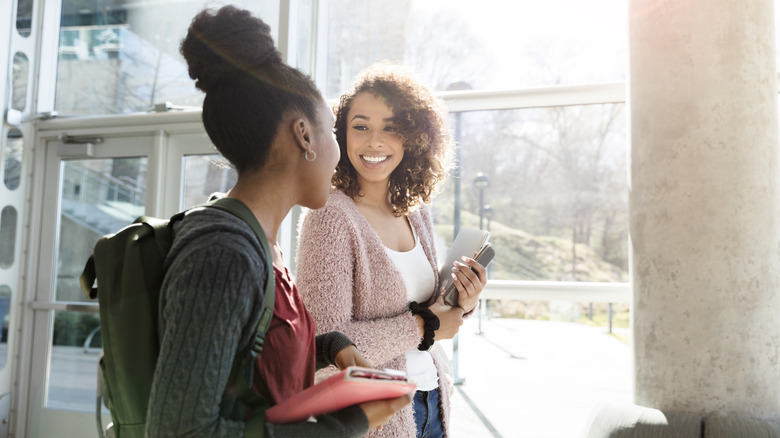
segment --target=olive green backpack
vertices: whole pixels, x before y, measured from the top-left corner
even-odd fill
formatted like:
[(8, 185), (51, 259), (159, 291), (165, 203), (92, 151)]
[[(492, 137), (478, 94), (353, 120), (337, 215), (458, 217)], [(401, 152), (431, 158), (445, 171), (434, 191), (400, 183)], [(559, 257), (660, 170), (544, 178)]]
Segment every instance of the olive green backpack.
[[(102, 381), (105, 388), (107, 405), (111, 414), (113, 435), (118, 438), (142, 438), (145, 432), (147, 407), (159, 348), (158, 331), (159, 295), (164, 276), (164, 262), (173, 241), (173, 224), (184, 217), (186, 210), (176, 214), (168, 220), (144, 216), (114, 234), (104, 236), (97, 242), (80, 278), (81, 288), (88, 297), (99, 301), (100, 322), (103, 354), (99, 364)], [(256, 395), (244, 377), (247, 373), (242, 370), (251, 370), (255, 359), (262, 351), (265, 335), (272, 318), (275, 294), (273, 270), (268, 242), (253, 213), (240, 201), (230, 198), (223, 198), (200, 205), (227, 211), (242, 219), (253, 229), (265, 252), (266, 270), (265, 296), (254, 343), (248, 351), (239, 351), (234, 359), (228, 387), (237, 392), (241, 403), (231, 408), (222, 407), (222, 415), (233, 419), (244, 418), (247, 406), (256, 416), (268, 407), (267, 401)], [(262, 425), (258, 425), (258, 430), (244, 432), (246, 436), (263, 436)], [(99, 433), (103, 436), (99, 405), (97, 412)]]

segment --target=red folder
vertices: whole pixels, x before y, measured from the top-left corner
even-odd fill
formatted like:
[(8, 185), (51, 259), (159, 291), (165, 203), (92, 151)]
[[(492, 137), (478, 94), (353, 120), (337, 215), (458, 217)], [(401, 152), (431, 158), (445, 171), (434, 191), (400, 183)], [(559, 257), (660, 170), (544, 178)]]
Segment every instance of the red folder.
[(332, 412), (352, 405), (370, 401), (394, 398), (408, 393), (416, 389), (416, 385), (407, 379), (404, 372), (393, 370), (382, 370), (359, 367), (348, 367), (335, 375), (274, 406), (266, 411), (266, 420), (271, 423), (280, 424), (303, 421), (310, 417)]

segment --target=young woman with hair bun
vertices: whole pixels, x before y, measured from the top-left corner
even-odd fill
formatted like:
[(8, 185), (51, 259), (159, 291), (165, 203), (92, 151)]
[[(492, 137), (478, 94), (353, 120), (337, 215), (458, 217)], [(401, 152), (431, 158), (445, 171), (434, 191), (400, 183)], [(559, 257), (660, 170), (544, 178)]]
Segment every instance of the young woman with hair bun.
[[(350, 339), (335, 331), (315, 336), (315, 326), (285, 265), (275, 238), (283, 219), (295, 204), (315, 209), (326, 204), (332, 175), (340, 154), (333, 133), (334, 116), (310, 78), (284, 63), (274, 45), (269, 26), (246, 11), (228, 5), (218, 10), (204, 10), (194, 18), (180, 48), (198, 88), (205, 92), (202, 117), (207, 134), (220, 153), (235, 166), (239, 179), (226, 196), (243, 202), (257, 218), (271, 246), (271, 254), (265, 254), (249, 225), (231, 214), (214, 208), (193, 209), (175, 225), (175, 238), (168, 257), (160, 304), (160, 349), (147, 415), (147, 437), (236, 437), (241, 436), (356, 437), (365, 435), (370, 429), (380, 427), (398, 410), (412, 401), (409, 395), (390, 400), (365, 403), (318, 417), (316, 421), (282, 425), (266, 423), (261, 412), (250, 415), (235, 394), (226, 388), (235, 355), (252, 344), (261, 309), (266, 275), (275, 275), (275, 303), (273, 320), (265, 338), (264, 350), (254, 369), (256, 391), (273, 405), (313, 384), (315, 368), (331, 364), (343, 368), (352, 365), (369, 366)], [(266, 256), (272, 259), (274, 272), (266, 272)]]

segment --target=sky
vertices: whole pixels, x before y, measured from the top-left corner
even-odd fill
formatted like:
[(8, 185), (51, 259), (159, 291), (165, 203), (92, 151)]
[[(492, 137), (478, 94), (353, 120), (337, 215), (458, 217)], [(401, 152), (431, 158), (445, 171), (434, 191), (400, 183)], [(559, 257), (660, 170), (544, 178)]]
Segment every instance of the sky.
[[(600, 82), (617, 82), (625, 80), (625, 70), (627, 63), (627, 0), (479, 0), (413, 0), (413, 9), (430, 13), (448, 9), (463, 17), (473, 35), (482, 41), (485, 48), (490, 51), (497, 65), (490, 69), (496, 73), (495, 86), (511, 88), (539, 85), (551, 85), (559, 81), (569, 84)], [(539, 69), (539, 62), (547, 63), (547, 71), (539, 71), (535, 79), (533, 71)]]

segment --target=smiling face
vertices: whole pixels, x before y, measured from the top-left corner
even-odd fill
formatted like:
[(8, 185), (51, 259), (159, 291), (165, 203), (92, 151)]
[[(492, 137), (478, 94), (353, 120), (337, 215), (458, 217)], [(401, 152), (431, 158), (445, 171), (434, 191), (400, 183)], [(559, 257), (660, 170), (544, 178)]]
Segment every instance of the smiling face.
[(370, 93), (365, 92), (357, 95), (354, 99), (347, 115), (346, 125), (347, 155), (351, 164), (355, 168), (360, 186), (364, 188), (370, 184), (387, 184), (391, 174), (401, 162), (404, 156), (403, 141), (397, 130), (393, 111), (384, 103), (382, 99)]

